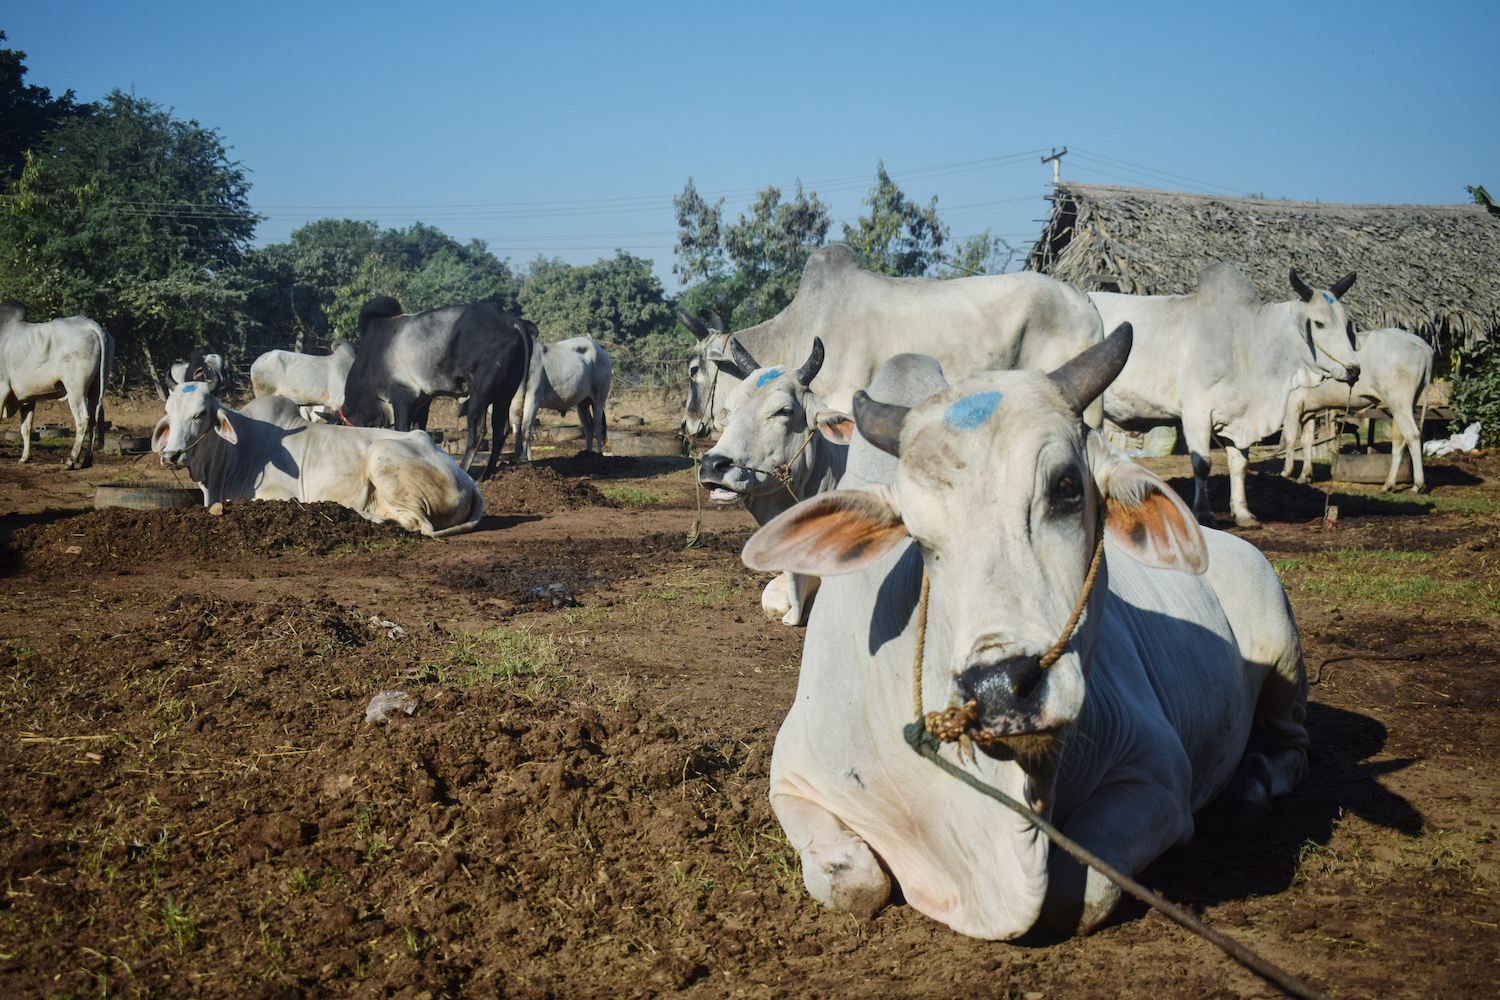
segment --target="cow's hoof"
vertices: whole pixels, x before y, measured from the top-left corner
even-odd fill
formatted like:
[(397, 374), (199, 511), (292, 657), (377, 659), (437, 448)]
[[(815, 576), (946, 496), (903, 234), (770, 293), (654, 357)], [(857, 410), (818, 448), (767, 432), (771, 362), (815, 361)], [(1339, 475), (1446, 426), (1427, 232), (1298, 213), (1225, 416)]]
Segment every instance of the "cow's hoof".
[(1414, 494), (1424, 494), (1428, 492), (1428, 488), (1425, 483), (1420, 483), (1412, 486), (1410, 492)]
[(1379, 488), (1379, 492), (1384, 493), (1390, 493), (1395, 492), (1396, 488), (1393, 483), (1386, 483)]
[(18, 464), (28, 464), (32, 461), (30, 457), (24, 457), (18, 460)]
[(1301, 475), (1294, 480), (1299, 484), (1306, 485), (1310, 483), (1311, 479), (1310, 475)]
[(1235, 520), (1236, 526), (1243, 529), (1258, 529), (1262, 527), (1261, 522), (1252, 515), (1246, 514), (1244, 515), (1236, 515)]
[(1217, 525), (1216, 519), (1211, 512), (1207, 512), (1195, 511), (1195, 516), (1199, 524), (1204, 527), (1215, 528)]

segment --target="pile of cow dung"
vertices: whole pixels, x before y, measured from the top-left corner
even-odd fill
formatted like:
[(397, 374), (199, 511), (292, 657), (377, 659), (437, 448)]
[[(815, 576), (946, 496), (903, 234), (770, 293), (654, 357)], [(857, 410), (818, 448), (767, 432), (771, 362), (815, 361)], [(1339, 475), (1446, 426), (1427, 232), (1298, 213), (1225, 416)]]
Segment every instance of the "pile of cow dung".
[(273, 557), (289, 550), (323, 556), (340, 548), (392, 544), (421, 538), (396, 525), (370, 522), (352, 510), (331, 502), (301, 503), (245, 501), (225, 504), (219, 516), (201, 507), (146, 511), (115, 507), (88, 512), (50, 524), (18, 528), (10, 542), (10, 558), (35, 571), (65, 571), (73, 567), (120, 567), (166, 559), (195, 561), (219, 559), (248, 554)]
[(495, 476), (481, 485), (486, 514), (494, 516), (543, 515), (562, 510), (575, 510), (590, 507), (617, 507), (616, 503), (605, 496), (589, 482), (570, 480), (552, 469), (533, 465), (497, 469)]

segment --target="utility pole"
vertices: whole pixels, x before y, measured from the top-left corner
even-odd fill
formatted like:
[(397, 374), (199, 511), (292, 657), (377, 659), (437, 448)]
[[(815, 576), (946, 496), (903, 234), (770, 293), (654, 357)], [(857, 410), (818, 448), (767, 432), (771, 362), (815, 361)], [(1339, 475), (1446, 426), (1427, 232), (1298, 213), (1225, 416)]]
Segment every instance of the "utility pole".
[(1068, 150), (1066, 146), (1060, 153), (1053, 147), (1051, 156), (1047, 156), (1041, 157), (1041, 163), (1051, 162), (1053, 166), (1054, 184), (1060, 183), (1059, 169), (1061, 157), (1067, 154)]

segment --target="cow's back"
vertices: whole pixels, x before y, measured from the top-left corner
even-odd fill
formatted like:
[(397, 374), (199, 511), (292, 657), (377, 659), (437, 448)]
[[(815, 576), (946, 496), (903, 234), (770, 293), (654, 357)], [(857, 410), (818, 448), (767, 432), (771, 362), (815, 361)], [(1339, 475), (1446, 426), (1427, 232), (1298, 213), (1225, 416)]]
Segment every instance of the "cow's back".
[(53, 392), (64, 380), (64, 372), (76, 369), (86, 383), (88, 374), (97, 373), (113, 352), (113, 339), (95, 322), (81, 315), (37, 323), (11, 319), (0, 326), (0, 379), (18, 399)]

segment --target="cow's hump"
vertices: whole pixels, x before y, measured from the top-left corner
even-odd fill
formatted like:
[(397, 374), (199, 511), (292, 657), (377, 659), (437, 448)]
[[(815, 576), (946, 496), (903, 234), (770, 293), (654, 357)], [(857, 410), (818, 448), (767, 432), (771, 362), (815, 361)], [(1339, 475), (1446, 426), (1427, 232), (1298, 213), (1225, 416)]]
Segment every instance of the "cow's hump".
[(798, 295), (816, 291), (819, 287), (833, 284), (860, 270), (853, 250), (847, 244), (833, 243), (820, 248), (809, 257), (799, 284)]
[(1239, 268), (1227, 263), (1215, 263), (1199, 271), (1198, 278), (1197, 296), (1203, 301), (1259, 303), (1259, 294), (1251, 281)]

